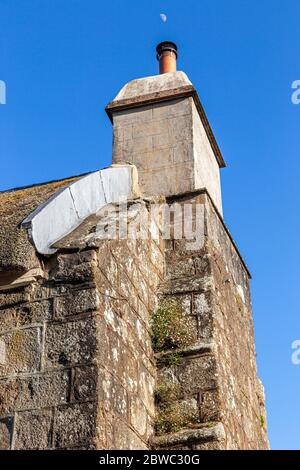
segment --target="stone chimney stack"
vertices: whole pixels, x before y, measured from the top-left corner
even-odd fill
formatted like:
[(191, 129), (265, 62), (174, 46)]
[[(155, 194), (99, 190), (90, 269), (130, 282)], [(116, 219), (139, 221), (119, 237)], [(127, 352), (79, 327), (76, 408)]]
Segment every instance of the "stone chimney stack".
[(160, 63), (160, 75), (153, 76), (134, 80), (126, 84), (111, 103), (107, 106), (106, 110), (113, 124), (114, 139), (113, 144), (113, 163), (130, 162), (138, 168), (140, 187), (146, 196), (152, 196), (159, 195), (170, 196), (206, 188), (220, 214), (222, 214), (220, 175), (219, 169), (226, 166), (196, 91), (192, 84), (184, 72), (176, 70), (177, 46), (171, 42), (163, 42), (157, 46), (157, 57)]
[[(177, 52), (172, 42), (158, 45), (161, 75), (131, 81), (106, 108), (114, 129), (113, 166), (79, 177), (0, 193), (0, 449), (14, 450), (176, 450), (255, 450), (269, 449), (263, 387), (257, 375), (250, 292), (250, 274), (223, 220), (219, 168), (225, 165), (196, 91), (185, 74), (175, 70)], [(163, 195), (159, 208), (163, 213), (160, 222), (155, 195)], [(124, 201), (130, 210), (124, 214)]]

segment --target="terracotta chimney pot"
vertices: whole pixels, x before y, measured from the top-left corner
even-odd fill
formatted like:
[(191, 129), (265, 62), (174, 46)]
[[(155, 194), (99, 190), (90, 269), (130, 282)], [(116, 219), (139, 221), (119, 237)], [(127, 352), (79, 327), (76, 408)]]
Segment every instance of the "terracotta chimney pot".
[(160, 74), (174, 72), (176, 72), (177, 52), (177, 48), (176, 44), (170, 41), (165, 41), (157, 45), (156, 49), (157, 55), (157, 59), (159, 62), (159, 66)]

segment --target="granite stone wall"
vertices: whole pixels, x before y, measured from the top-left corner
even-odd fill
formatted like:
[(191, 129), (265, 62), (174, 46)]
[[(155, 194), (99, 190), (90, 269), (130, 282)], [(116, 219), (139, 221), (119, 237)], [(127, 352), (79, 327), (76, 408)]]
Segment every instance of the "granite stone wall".
[[(257, 376), (249, 285), (249, 273), (229, 233), (206, 191), (168, 198), (168, 203), (203, 205), (204, 244), (191, 251), (190, 241), (179, 239), (162, 240), (160, 231), (160, 238), (97, 240), (93, 234), (100, 219), (92, 217), (73, 233), (57, 244), (58, 253), (41, 261), (43, 277), (18, 289), (0, 291), (0, 448), (5, 449), (236, 449), (268, 449), (263, 388)], [(137, 214), (147, 214), (153, 201), (139, 201)], [(174, 220), (171, 220), (171, 235), (174, 229)]]
[(115, 240), (102, 241), (96, 247), (79, 251), (73, 247), (44, 260), (44, 279), (19, 289), (0, 292), (0, 449), (145, 449), (153, 429), (154, 409), (155, 368), (150, 337), (150, 317), (156, 302), (156, 286), (162, 278), (164, 271), (164, 258), (161, 244), (150, 239), (145, 241)]
[(185, 240), (173, 240), (168, 246), (166, 253), (166, 278), (160, 286), (160, 302), (164, 305), (167, 299), (172, 299), (181, 313), (184, 322), (193, 333), (185, 343), (181, 344), (177, 337), (171, 346), (155, 353), (158, 363), (158, 378), (156, 398), (157, 410), (156, 435), (152, 442), (153, 448), (172, 449), (267, 449), (266, 421), (263, 388), (257, 376), (249, 285), (249, 274), (221, 218), (205, 191), (202, 195), (173, 198), (172, 202), (202, 204), (205, 208), (204, 216), (205, 234), (204, 245), (201, 249), (192, 250)]

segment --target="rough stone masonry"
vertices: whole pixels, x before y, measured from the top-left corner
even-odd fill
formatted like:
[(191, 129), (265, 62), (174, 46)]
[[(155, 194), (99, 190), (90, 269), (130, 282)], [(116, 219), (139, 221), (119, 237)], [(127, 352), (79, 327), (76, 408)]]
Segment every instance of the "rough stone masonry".
[[(113, 125), (113, 164), (109, 170), (68, 180), (0, 193), (0, 449), (268, 449), (263, 387), (257, 375), (249, 285), (250, 274), (223, 220), (219, 168), (225, 164), (195, 89), (183, 72), (170, 72), (129, 82), (106, 108)], [(176, 238), (174, 217), (169, 220), (170, 236), (167, 240), (151, 209), (157, 202), (169, 208), (201, 205), (203, 217), (203, 244), (191, 250), (187, 237)], [(137, 227), (148, 236), (114, 237), (103, 238), (98, 234), (110, 230), (119, 218), (124, 198), (129, 215), (125, 225)], [(197, 211), (193, 211), (193, 223), (197, 222)], [(159, 236), (152, 237), (154, 225)]]

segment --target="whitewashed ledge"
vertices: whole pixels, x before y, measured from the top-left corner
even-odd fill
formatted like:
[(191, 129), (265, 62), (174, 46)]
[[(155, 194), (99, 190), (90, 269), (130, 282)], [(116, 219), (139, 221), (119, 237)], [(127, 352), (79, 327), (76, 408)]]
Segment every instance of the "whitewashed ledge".
[(99, 171), (89, 174), (70, 184), (54, 194), (48, 201), (41, 205), (22, 222), (22, 226), (28, 230), (29, 236), (39, 254), (50, 255), (56, 252), (51, 246), (76, 228), (89, 216), (96, 213), (107, 204), (117, 203), (125, 199), (131, 199), (140, 196), (138, 185), (138, 176), (136, 166), (128, 164), (114, 164), (109, 167)]

